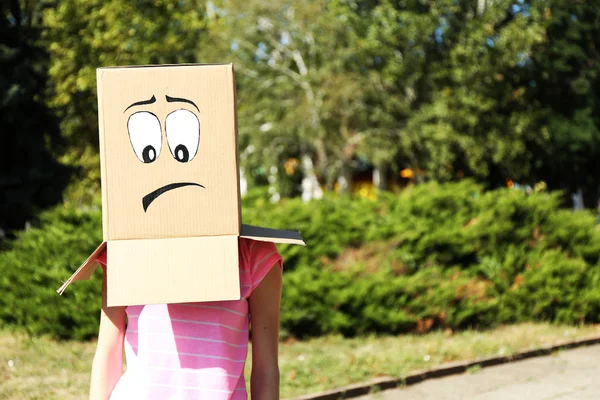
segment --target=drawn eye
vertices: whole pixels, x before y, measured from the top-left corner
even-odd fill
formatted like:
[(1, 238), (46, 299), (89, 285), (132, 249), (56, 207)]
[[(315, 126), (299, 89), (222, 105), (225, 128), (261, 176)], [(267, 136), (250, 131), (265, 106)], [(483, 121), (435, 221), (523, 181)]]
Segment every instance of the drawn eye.
[(152, 163), (157, 159), (160, 153), (162, 144), (162, 139), (160, 122), (156, 116), (149, 112), (138, 112), (130, 115), (128, 122), (128, 130), (131, 144), (135, 153), (139, 160), (145, 163)]
[(169, 114), (166, 119), (165, 127), (168, 145), (173, 156), (176, 160), (183, 163), (191, 161), (195, 156), (198, 150), (200, 130), (200, 124), (198, 119), (195, 114), (190, 111), (184, 109), (180, 109)]

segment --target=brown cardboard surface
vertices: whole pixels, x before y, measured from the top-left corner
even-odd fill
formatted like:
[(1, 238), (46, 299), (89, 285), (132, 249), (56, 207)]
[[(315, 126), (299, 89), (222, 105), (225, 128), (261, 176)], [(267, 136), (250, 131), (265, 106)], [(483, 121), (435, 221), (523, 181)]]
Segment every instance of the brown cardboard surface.
[(106, 242), (102, 242), (92, 254), (88, 258), (73, 274), (57, 291), (61, 296), (64, 291), (72, 282), (81, 280), (85, 280), (89, 279), (99, 264), (96, 260), (99, 254), (104, 250), (106, 246)]
[[(240, 174), (240, 158), (238, 148), (238, 128), (237, 111), (236, 107), (237, 102), (235, 82), (233, 66), (232, 64), (232, 78), (234, 81), (233, 89), (234, 113), (235, 147), (236, 165), (236, 183), (237, 193), (238, 199), (241, 199)], [(241, 202), (242, 201), (238, 200), (238, 221), (242, 222), (241, 206)]]
[(305, 243), (298, 231), (288, 230), (280, 230), (243, 224), (241, 227), (240, 237), (261, 241), (286, 244), (295, 244), (305, 246)]
[[(103, 214), (104, 240), (188, 237), (219, 235), (238, 235), (240, 225), (233, 69), (231, 65), (185, 65), (179, 66), (114, 68), (99, 69), (97, 73), (102, 170)], [(182, 111), (199, 122), (199, 138), (197, 150), (188, 162), (178, 162), (170, 147), (172, 138), (178, 131), (173, 128), (170, 135), (167, 118), (176, 111)], [(156, 128), (144, 131), (142, 140), (153, 140), (158, 154), (153, 162), (144, 163), (134, 149), (134, 143), (131, 125), (142, 114)], [(160, 194), (145, 208), (142, 198), (156, 191)]]
[[(231, 300), (240, 299), (238, 237), (263, 241), (305, 245), (298, 232), (255, 227), (241, 224), (241, 217), (234, 78), (232, 65), (189, 65), (112, 67), (97, 69), (103, 224), (103, 237), (108, 247), (107, 298), (109, 306)], [(61, 294), (72, 281), (86, 279), (93, 273), (100, 248), (58, 290)]]
[[(105, 189), (106, 182), (105, 184), (104, 178), (106, 175), (106, 166), (105, 168), (106, 161), (104, 157), (105, 153), (104, 150), (104, 141), (103, 139), (104, 135), (100, 134), (99, 135), (100, 162), (101, 180), (102, 212), (102, 219), (103, 239), (106, 243), (107, 237), (106, 232), (108, 232), (107, 221), (108, 209), (107, 192)], [(102, 105), (100, 101), (102, 97), (102, 86), (97, 83), (98, 109), (98, 114), (99, 132), (104, 132), (104, 113)], [(97, 70), (97, 82), (100, 82), (100, 70)]]
[(238, 300), (240, 295), (238, 245), (238, 235), (227, 236), (109, 241), (108, 245), (107, 276), (107, 301), (109, 306), (231, 300)]

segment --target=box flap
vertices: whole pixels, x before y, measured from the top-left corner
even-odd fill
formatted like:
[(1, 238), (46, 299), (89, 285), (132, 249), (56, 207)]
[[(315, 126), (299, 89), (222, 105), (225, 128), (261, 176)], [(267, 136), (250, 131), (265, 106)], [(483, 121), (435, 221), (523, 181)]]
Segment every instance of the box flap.
[(243, 224), (242, 223), (240, 237), (256, 240), (277, 243), (294, 244), (306, 246), (305, 243), (298, 231), (288, 230), (280, 230), (249, 225)]
[(216, 301), (239, 300), (240, 295), (238, 235), (230, 236), (212, 236), (200, 237), (109, 241), (107, 255), (107, 302), (108, 306)]
[(65, 289), (74, 281), (85, 280), (89, 279), (95, 270), (98, 265), (97, 258), (102, 251), (106, 248), (106, 242), (102, 242), (98, 247), (88, 258), (73, 274), (57, 291), (61, 296)]

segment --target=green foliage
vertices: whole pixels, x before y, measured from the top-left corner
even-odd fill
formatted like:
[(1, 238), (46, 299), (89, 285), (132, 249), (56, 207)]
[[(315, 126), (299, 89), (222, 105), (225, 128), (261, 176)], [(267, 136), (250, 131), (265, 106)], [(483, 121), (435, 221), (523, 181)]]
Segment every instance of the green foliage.
[[(49, 103), (61, 120), (62, 135), (71, 146), (68, 157), (75, 164), (86, 148), (97, 149), (95, 70), (99, 66), (191, 62), (232, 62), (236, 65), (241, 159), (248, 180), (263, 183), (267, 175), (276, 176), (280, 194), (294, 196), (305, 171), (301, 168), (294, 174), (282, 174), (284, 164), (289, 158), (311, 157), (320, 184), (330, 190), (338, 177), (348, 177), (360, 158), (385, 173), (408, 167), (426, 172), (417, 176), (419, 180), (451, 181), (464, 176), (497, 186), (508, 177), (532, 184), (543, 179), (550, 188), (573, 192), (582, 190), (587, 207), (594, 207), (599, 195), (600, 104), (595, 94), (600, 80), (598, 43), (600, 11), (597, 2), (484, 0), (464, 2), (454, 0), (424, 1), (289, 0), (257, 1), (144, 0), (132, 2), (88, 0), (49, 1), (40, 22), (45, 32), (41, 44), (51, 56), (48, 69), (51, 81)], [(97, 164), (83, 164), (84, 169), (98, 169)]]
[[(0, 167), (0, 228), (21, 224), (23, 216), (56, 201), (64, 183), (54, 154), (61, 150), (55, 118), (46, 107), (51, 106), (60, 120), (61, 133), (69, 147), (62, 156), (62, 163), (81, 168), (67, 194), (70, 210), (96, 203), (99, 185), (95, 68), (110, 65), (233, 61), (237, 68), (241, 160), (250, 180), (278, 179), (282, 195), (294, 195), (305, 172), (300, 165), (291, 174), (283, 165), (290, 158), (311, 157), (320, 183), (329, 188), (338, 176), (347, 174), (360, 156), (383, 171), (407, 167), (417, 170), (418, 180), (450, 181), (465, 175), (496, 186), (508, 176), (527, 182), (546, 180), (550, 188), (583, 191), (588, 207), (597, 201), (600, 185), (600, 104), (596, 94), (600, 79), (598, 43), (600, 10), (596, 2), (483, 0), (475, 2), (439, 1), (251, 1), (143, 0), (137, 2), (70, 0), (31, 2), (12, 0), (0, 6), (0, 115), (3, 123)], [(378, 200), (330, 196), (307, 205), (296, 199), (274, 205), (257, 192), (244, 199), (244, 222), (301, 229), (310, 247), (281, 246), (286, 265), (282, 326), (291, 334), (425, 331), (437, 327), (488, 326), (494, 322), (539, 319), (570, 322), (599, 321), (598, 293), (593, 289), (600, 281), (600, 238), (592, 215), (559, 210), (559, 194), (526, 195), (517, 191), (486, 191), (469, 180), (458, 184), (417, 186), (397, 196), (380, 192)], [(54, 210), (41, 215), (43, 229), (29, 229), (0, 256), (3, 272), (1, 288), (8, 295), (0, 301), (3, 322), (28, 328), (34, 333), (51, 332), (58, 336), (89, 337), (95, 330), (97, 282), (81, 283), (70, 294), (77, 302), (58, 298), (52, 291), (99, 242), (99, 211)]]
[[(458, 329), (469, 327), (487, 327), (503, 322), (537, 320), (573, 323), (597, 321), (600, 292), (595, 285), (600, 275), (600, 232), (592, 215), (559, 210), (559, 194), (528, 194), (504, 189), (487, 191), (468, 180), (457, 184), (434, 184), (420, 185), (397, 196), (382, 194), (377, 201), (329, 196), (308, 206), (294, 200), (277, 205), (255, 201), (251, 212), (244, 213), (244, 221), (279, 226), (298, 226), (310, 247), (304, 251), (291, 247), (281, 249), (286, 261), (285, 288), (283, 296), (282, 326), (292, 334), (309, 335), (337, 332), (352, 335), (375, 331), (393, 333), (420, 331), (443, 327)], [(370, 251), (363, 251), (378, 243), (384, 243)], [(358, 252), (351, 258), (347, 253)]]
[(61, 284), (87, 257), (101, 242), (101, 213), (98, 207), (85, 211), (73, 211), (58, 207), (42, 214), (40, 218), (43, 229), (32, 228), (22, 232), (7, 251), (0, 253), (0, 262), (3, 272), (0, 278), (0, 289), (4, 295), (0, 298), (0, 320), (5, 325), (12, 325), (20, 327), (35, 335), (50, 333), (56, 337), (84, 339), (97, 335), (97, 325), (101, 300), (101, 278), (97, 275), (89, 281), (78, 282), (77, 289), (66, 292), (62, 298), (55, 292)]
[(35, 2), (24, 2), (16, 0), (0, 2), (0, 119), (1, 123), (0, 134), (0, 241), (13, 230), (23, 228), (28, 220), (32, 220), (38, 209), (59, 203), (62, 199), (62, 192), (68, 181), (69, 170), (57, 161), (56, 149), (61, 145), (58, 121), (45, 103), (42, 94), (46, 88), (48, 59), (47, 50), (38, 43), (41, 30), (39, 22), (40, 11)]
[[(275, 227), (293, 227), (301, 230), (309, 247), (279, 246), (284, 259), (284, 286), (281, 316), (281, 329), (289, 335), (305, 337), (337, 332), (349, 336), (376, 332), (385, 333), (426, 332), (432, 329), (486, 328), (496, 324), (536, 320), (566, 323), (600, 322), (600, 232), (592, 215), (586, 212), (572, 212), (559, 209), (558, 194), (526, 194), (520, 191), (503, 189), (487, 191), (469, 180), (454, 184), (427, 184), (414, 187), (397, 196), (383, 193), (375, 201), (343, 196), (325, 196), (322, 200), (304, 203), (299, 200), (285, 200), (276, 205), (268, 201), (264, 191), (254, 190), (243, 200), (243, 218), (246, 223)], [(42, 214), (42, 229), (34, 228), (24, 231), (0, 257), (3, 272), (0, 288), (5, 294), (0, 300), (0, 321), (10, 326), (24, 327), (34, 334), (48, 333), (61, 337), (87, 338), (95, 335), (100, 302), (100, 286), (98, 276), (88, 282), (77, 282), (61, 298), (54, 291), (90, 253), (100, 241), (100, 211), (96, 208), (83, 211), (71, 211), (60, 208)]]
[(455, 269), (446, 269), (440, 266), (431, 266), (409, 275), (399, 275), (397, 271), (383, 267), (372, 273), (367, 274), (358, 268), (350, 272), (336, 272), (326, 268), (318, 270), (303, 267), (284, 276), (284, 288), (281, 322), (283, 329), (293, 334), (305, 336), (329, 333), (340, 333), (350, 336), (372, 332), (386, 333), (423, 332), (436, 328), (449, 327), (457, 329), (475, 326), (490, 326), (493, 322), (498, 300), (486, 294), (486, 283)]
[(313, 158), (317, 174), (323, 183), (331, 188), (339, 174), (349, 167), (369, 123), (362, 87), (366, 85), (366, 75), (362, 69), (359, 39), (363, 26), (362, 21), (347, 2), (341, 1), (237, 1), (220, 1), (216, 21), (209, 25), (209, 31), (216, 38), (215, 42), (226, 45), (220, 50), (235, 63), (237, 73), (241, 148), (255, 150), (244, 152), (244, 163), (251, 172), (262, 166), (280, 166), (287, 158), (308, 155)]
[(516, 277), (515, 281), (507, 294), (503, 312), (507, 314), (502, 317), (512, 321), (521, 321), (532, 318), (559, 322), (574, 323), (584, 323), (598, 320), (600, 316), (600, 293), (598, 286), (599, 265), (588, 265), (582, 258), (570, 258), (560, 251), (551, 250), (541, 254), (532, 255), (524, 271)]
[(597, 3), (562, 0), (553, 0), (546, 2), (532, 2), (531, 6), (544, 28), (545, 40), (532, 49), (523, 80), (531, 82), (527, 95), (529, 104), (534, 103), (544, 123), (540, 133), (549, 136), (549, 142), (542, 146), (529, 146), (535, 158), (533, 175), (546, 179), (552, 186), (571, 191), (582, 190), (587, 206), (596, 206), (600, 190), (598, 175), (587, 171), (600, 171), (598, 152), (600, 147), (600, 121), (598, 112), (600, 105), (596, 92), (600, 77), (600, 55), (598, 51), (600, 34), (600, 15)]
[(204, 2), (194, 0), (177, 2), (144, 0), (132, 2), (93, 0), (61, 0), (53, 7), (46, 9), (44, 13), (45, 32), (43, 42), (51, 56), (49, 71), (52, 84), (50, 105), (55, 108), (62, 121), (61, 127), (65, 138), (77, 149), (98, 148), (97, 131), (96, 68), (108, 66), (146, 64), (160, 64), (193, 62), (197, 60), (195, 52), (204, 35)]

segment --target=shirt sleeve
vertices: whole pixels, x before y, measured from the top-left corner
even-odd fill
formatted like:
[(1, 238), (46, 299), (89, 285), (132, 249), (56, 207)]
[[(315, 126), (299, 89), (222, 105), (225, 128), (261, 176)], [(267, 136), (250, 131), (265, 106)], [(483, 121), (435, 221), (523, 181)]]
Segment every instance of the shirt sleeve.
[(100, 265), (103, 269), (106, 269), (107, 261), (107, 250), (106, 248), (97, 256), (96, 260)]
[(251, 285), (251, 291), (254, 291), (259, 285), (264, 278), (275, 265), (282, 270), (282, 258), (277, 249), (275, 244), (271, 242), (253, 241), (251, 245), (248, 260), (248, 268), (250, 269)]

